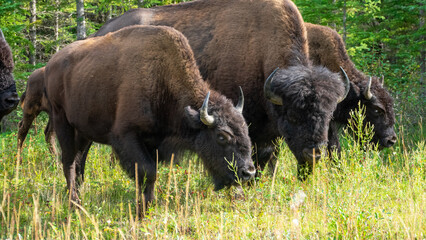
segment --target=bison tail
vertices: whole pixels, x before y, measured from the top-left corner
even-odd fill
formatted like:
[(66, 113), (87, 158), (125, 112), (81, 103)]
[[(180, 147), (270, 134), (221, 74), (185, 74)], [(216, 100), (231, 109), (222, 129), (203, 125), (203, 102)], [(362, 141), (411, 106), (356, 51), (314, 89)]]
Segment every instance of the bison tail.
[(22, 109), (24, 107), (24, 103), (26, 95), (26, 91), (24, 91), (24, 92), (21, 96), (20, 101), (20, 105)]

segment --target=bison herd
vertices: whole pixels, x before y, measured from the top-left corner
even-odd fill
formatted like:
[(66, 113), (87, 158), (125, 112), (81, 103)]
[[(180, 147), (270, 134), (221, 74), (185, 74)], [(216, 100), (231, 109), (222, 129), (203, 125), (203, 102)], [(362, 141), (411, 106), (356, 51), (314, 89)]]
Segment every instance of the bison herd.
[[(308, 172), (323, 152), (340, 151), (338, 132), (339, 125), (348, 123), (350, 111), (356, 109), (359, 102), (366, 108), (366, 120), (375, 126), (373, 141), (383, 148), (395, 144), (393, 99), (383, 86), (383, 78), (368, 77), (356, 68), (349, 58), (342, 40), (338, 33), (327, 27), (305, 23), (296, 6), (290, 0), (196, 0), (191, 2), (145, 9), (133, 9), (105, 23), (99, 31), (86, 39), (72, 43), (55, 54), (44, 68), (34, 71), (28, 80), (26, 89), (21, 98), (23, 117), (19, 125), (18, 146), (20, 150), (34, 118), (42, 111), (49, 113), (49, 121), (45, 131), (47, 141), (51, 142), (55, 133), (60, 145), (63, 168), (71, 199), (79, 203), (78, 186), (83, 182), (86, 157), (92, 142), (111, 145), (123, 169), (142, 186), (146, 204), (153, 200), (157, 160), (167, 161), (174, 154), (179, 158), (185, 150), (199, 155), (213, 180), (216, 190), (250, 180), (255, 176), (256, 171), (275, 161), (277, 150), (273, 142), (282, 136), (297, 160), (300, 180), (307, 176), (300, 171), (307, 166)], [(11, 51), (2, 34), (0, 38), (0, 118), (16, 108), (19, 100), (12, 74), (13, 64)]]

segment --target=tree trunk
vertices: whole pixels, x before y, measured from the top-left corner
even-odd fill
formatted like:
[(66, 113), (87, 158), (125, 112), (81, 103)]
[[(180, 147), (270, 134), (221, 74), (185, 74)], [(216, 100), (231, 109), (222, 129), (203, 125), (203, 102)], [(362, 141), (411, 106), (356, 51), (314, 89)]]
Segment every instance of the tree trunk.
[[(338, 14), (337, 11), (338, 11), (336, 7), (335, 9), (336, 5), (336, 1), (338, 0), (333, 0), (332, 4), (333, 8), (333, 14)], [(337, 26), (335, 22), (334, 21), (330, 23), (330, 26), (335, 30), (337, 30)]]
[(36, 0), (31, 0), (30, 3), (30, 14), (31, 12), (30, 20), (30, 24), (29, 37), (32, 44), (32, 49), (30, 49), (29, 56), (29, 62), (31, 65), (35, 65), (36, 63), (36, 54), (37, 50), (36, 46), (37, 42), (36, 37), (36, 28), (35, 24), (36, 20)]
[(138, 6), (139, 8), (143, 8), (144, 4), (144, 0), (138, 0)]
[(347, 7), (347, 2), (348, 1), (344, 0), (343, 11), (343, 39), (344, 43), (346, 43), (347, 33), (346, 22), (347, 12), (346, 5)]
[(77, 40), (85, 39), (86, 37), (85, 19), (84, 14), (84, 0), (76, 0), (77, 14)]
[(107, 14), (106, 19), (107, 21), (111, 19), (112, 19), (112, 7), (113, 6), (109, 5)]
[(59, 0), (55, 0), (55, 8), (54, 19), (55, 25), (54, 29), (55, 41), (55, 52), (58, 52), (59, 50)]

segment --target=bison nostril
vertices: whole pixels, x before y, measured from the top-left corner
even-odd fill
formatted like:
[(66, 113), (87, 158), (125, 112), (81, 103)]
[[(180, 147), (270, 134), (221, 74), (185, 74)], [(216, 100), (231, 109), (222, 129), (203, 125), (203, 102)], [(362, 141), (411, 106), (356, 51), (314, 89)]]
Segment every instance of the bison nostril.
[[(303, 155), (306, 160), (311, 161), (315, 158), (315, 160), (319, 160), (321, 157), (321, 150), (318, 148), (305, 148), (303, 151)], [(315, 157), (314, 155), (315, 153)]]
[(388, 139), (387, 144), (389, 147), (395, 144), (396, 142), (396, 136), (392, 136), (392, 138), (390, 139)]
[(256, 171), (254, 167), (252, 166), (251, 166), (247, 169), (243, 169), (241, 173), (242, 177), (241, 175), (243, 181), (247, 181), (251, 179), (255, 176)]
[(18, 103), (20, 99), (19, 99), (18, 95), (14, 96), (16, 95), (9, 97), (4, 100), (9, 103), (14, 104)]

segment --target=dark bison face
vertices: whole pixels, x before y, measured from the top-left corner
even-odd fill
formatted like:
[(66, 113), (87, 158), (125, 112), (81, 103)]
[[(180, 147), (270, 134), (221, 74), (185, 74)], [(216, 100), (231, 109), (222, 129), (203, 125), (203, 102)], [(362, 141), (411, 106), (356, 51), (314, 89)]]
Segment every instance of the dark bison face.
[(15, 84), (14, 84), (9, 87), (3, 90), (0, 90), (0, 120), (6, 115), (10, 113), (11, 111), (15, 109), (19, 102), (19, 98), (17, 93), (16, 90)]
[(16, 108), (17, 104), (18, 104), (19, 100), (18, 96), (16, 92), (16, 88), (12, 73), (14, 66), (13, 62), (12, 53), (9, 46), (6, 41), (2, 32), (0, 28), (0, 120), (6, 115)]
[(372, 141), (375, 143), (379, 143), (379, 148), (390, 147), (395, 144), (397, 138), (394, 129), (395, 117), (393, 107), (393, 100), (389, 93), (383, 88), (383, 77), (380, 81), (378, 78), (370, 78), (366, 86), (362, 92), (363, 94), (363, 98), (362, 102), (366, 109), (366, 118), (365, 120), (374, 126), (374, 135)]
[(223, 97), (220, 97), (219, 101), (211, 102), (211, 106), (208, 108), (209, 92), (200, 111), (196, 111), (189, 106), (185, 108), (186, 117), (189, 121), (192, 128), (198, 129), (194, 149), (196, 153), (200, 156), (209, 172), (213, 178), (215, 186), (215, 191), (227, 186), (235, 185), (237, 182), (237, 178), (243, 182), (250, 180), (255, 174), (255, 168), (251, 158), (251, 142), (248, 133), (248, 128), (242, 114), (242, 100), (235, 108), (231, 102)]
[[(337, 73), (333, 73), (323, 67), (315, 67), (309, 68), (302, 66), (295, 66), (285, 69), (279, 69), (272, 73), (265, 83), (264, 93), (266, 98), (272, 103), (272, 111), (276, 118), (279, 132), (284, 137), (286, 142), (298, 161), (299, 165), (304, 164), (312, 164), (314, 158), (318, 161), (321, 155), (321, 150), (328, 144), (328, 130), (331, 119), (338, 102), (342, 101), (346, 95), (349, 89), (349, 81), (346, 77), (343, 81)], [(315, 149), (315, 156), (313, 153)]]

